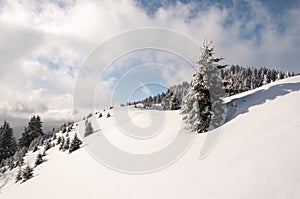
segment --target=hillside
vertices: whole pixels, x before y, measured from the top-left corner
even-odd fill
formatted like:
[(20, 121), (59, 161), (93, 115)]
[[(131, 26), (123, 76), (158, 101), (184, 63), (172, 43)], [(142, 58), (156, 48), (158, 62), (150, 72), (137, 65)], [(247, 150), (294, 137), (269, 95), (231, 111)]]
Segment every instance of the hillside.
[[(16, 169), (7, 172), (0, 177), (0, 199), (28, 198), (59, 199), (104, 198), (108, 199), (115, 198), (173, 198), (203, 198), (207, 199), (224, 198), (282, 198), (297, 199), (300, 194), (300, 158), (300, 130), (300, 105), (300, 77), (296, 76), (268, 84), (259, 88), (226, 98), (227, 108), (226, 123), (222, 127), (204, 134), (198, 134), (192, 145), (180, 159), (168, 167), (160, 171), (143, 175), (135, 175), (119, 172), (108, 168), (100, 163), (89, 153), (88, 146), (93, 146), (103, 134), (121, 149), (128, 152), (141, 154), (153, 152), (168, 145), (176, 135), (180, 128), (181, 116), (178, 111), (165, 111), (143, 110), (130, 107), (129, 118), (140, 127), (145, 127), (151, 123), (151, 115), (158, 117), (163, 113), (166, 119), (160, 135), (141, 141), (126, 137), (114, 123), (114, 118), (127, 108), (124, 107), (112, 110), (112, 117), (93, 118), (92, 122), (96, 133), (86, 139), (81, 149), (70, 154), (59, 151), (57, 146), (47, 151), (46, 161), (35, 169), (33, 178), (23, 183), (15, 183), (14, 176)], [(200, 152), (207, 136), (220, 133), (222, 133), (212, 152), (204, 158), (200, 160)], [(38, 152), (26, 154), (26, 162), (33, 165)], [(77, 130), (83, 132), (84, 121), (78, 123)], [(126, 127), (128, 120), (120, 118), (119, 122)], [(100, 127), (95, 124), (97, 119)], [(69, 136), (74, 135), (74, 130)]]

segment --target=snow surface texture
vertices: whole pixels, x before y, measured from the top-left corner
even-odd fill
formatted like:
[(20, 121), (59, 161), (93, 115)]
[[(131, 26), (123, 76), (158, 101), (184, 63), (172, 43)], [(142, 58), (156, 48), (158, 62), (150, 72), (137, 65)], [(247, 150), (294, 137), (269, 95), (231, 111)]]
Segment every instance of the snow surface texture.
[[(210, 199), (231, 198), (264, 198), (281, 198), (298, 199), (300, 195), (300, 136), (299, 132), (300, 126), (300, 77), (296, 76), (269, 84), (257, 89), (227, 98), (228, 113), (227, 122), (222, 128), (222, 134), (213, 151), (204, 159), (199, 159), (200, 150), (207, 135), (215, 133), (215, 129), (205, 134), (199, 134), (191, 147), (183, 157), (169, 167), (154, 173), (143, 175), (132, 175), (118, 172), (105, 167), (93, 158), (85, 149), (89, 143), (84, 143), (82, 148), (70, 154), (59, 151), (57, 146), (47, 151), (46, 161), (34, 169), (34, 177), (23, 183), (14, 183), (15, 170), (6, 173), (0, 177), (0, 199), (14, 199), (18, 198), (31, 199), (39, 198), (46, 199), (60, 199), (104, 198), (108, 199), (117, 198), (147, 198), (151, 199), (200, 198)], [(117, 134), (117, 128), (112, 125), (113, 118), (106, 118), (104, 114), (104, 118), (100, 118), (101, 132), (106, 133)], [(148, 124), (149, 119), (146, 113), (140, 110), (133, 113), (132, 118), (142, 126)], [(165, 139), (175, 137), (170, 133), (179, 131), (173, 130), (179, 126), (165, 124), (167, 135), (164, 135)], [(26, 154), (25, 161), (32, 165), (38, 152)], [(178, 111), (167, 112), (166, 117), (176, 120), (180, 118)], [(132, 139), (127, 144), (122, 142), (124, 150), (131, 150)], [(152, 151), (148, 144), (144, 152)], [(114, 136), (110, 135), (110, 139), (119, 142)], [(159, 142), (150, 144), (155, 148)]]

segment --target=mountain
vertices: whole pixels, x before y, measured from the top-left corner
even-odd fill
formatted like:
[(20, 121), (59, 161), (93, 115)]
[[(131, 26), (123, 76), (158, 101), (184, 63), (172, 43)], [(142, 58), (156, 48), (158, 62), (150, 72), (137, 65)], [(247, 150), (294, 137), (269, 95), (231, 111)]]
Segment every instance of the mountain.
[[(253, 90), (234, 95), (225, 99), (227, 107), (226, 122), (222, 127), (203, 134), (187, 134), (196, 138), (190, 147), (180, 159), (162, 170), (142, 175), (136, 175), (116, 171), (101, 164), (91, 152), (92, 146), (96, 146), (101, 136), (106, 136), (109, 141), (115, 144), (121, 149), (130, 153), (146, 154), (167, 146), (174, 138), (180, 129), (181, 117), (178, 111), (145, 110), (132, 107), (122, 107), (111, 110), (102, 111), (103, 117), (99, 118), (97, 113), (90, 120), (96, 132), (85, 139), (81, 149), (69, 154), (58, 150), (59, 144), (46, 151), (45, 161), (34, 169), (33, 177), (24, 183), (15, 183), (15, 177), (17, 170), (7, 171), (0, 177), (0, 199), (31, 198), (55, 199), (108, 198), (197, 198), (213, 199), (218, 198), (282, 198), (297, 199), (300, 194), (300, 158), (300, 130), (300, 105), (300, 76), (295, 76), (268, 84)], [(144, 140), (137, 140), (123, 134), (119, 127), (130, 128), (129, 120), (140, 127), (145, 127), (158, 118), (165, 118), (160, 135)], [(37, 155), (40, 151), (26, 153), (25, 162), (33, 166)], [(217, 142), (212, 144), (214, 150), (204, 151), (208, 137), (215, 137)], [(81, 121), (75, 126), (79, 134), (83, 135), (85, 121)], [(75, 130), (69, 133), (70, 138), (74, 136)], [(139, 135), (139, 132), (132, 132), (132, 136)], [(129, 115), (120, 116), (128, 110)], [(108, 111), (113, 117), (106, 117)], [(57, 137), (62, 136), (62, 132), (58, 132)], [(144, 136), (148, 136), (146, 132), (140, 132)], [(116, 120), (120, 126), (115, 125)]]

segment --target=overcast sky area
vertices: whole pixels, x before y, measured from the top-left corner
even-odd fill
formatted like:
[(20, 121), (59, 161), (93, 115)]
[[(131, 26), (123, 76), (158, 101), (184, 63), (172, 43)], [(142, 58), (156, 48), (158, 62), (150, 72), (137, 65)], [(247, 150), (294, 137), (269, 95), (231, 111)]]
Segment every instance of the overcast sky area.
[[(0, 0), (0, 74), (1, 78), (0, 91), (0, 118), (2, 122), (5, 118), (11, 123), (17, 134), (22, 130), (31, 116), (38, 113), (44, 121), (45, 129), (72, 120), (72, 104), (74, 84), (82, 63), (97, 45), (122, 32), (144, 27), (160, 27), (175, 30), (201, 43), (204, 39), (213, 40), (217, 54), (226, 58), (226, 63), (244, 66), (266, 67), (299, 73), (300, 37), (300, 1), (296, 0), (274, 1), (237, 0), (227, 1), (218, 0), (184, 1), (155, 1), (141, 0), (137, 1), (125, 0), (116, 1), (112, 0), (22, 0)], [(102, 92), (98, 99), (107, 100), (105, 96), (111, 94), (117, 78), (110, 77), (103, 80), (98, 87)], [(168, 86), (176, 83), (180, 83), (181, 79), (172, 79), (172, 72), (164, 70), (160, 74), (166, 80), (160, 83)], [(181, 74), (191, 75), (191, 68), (185, 69), (183, 64), (177, 64)], [(153, 62), (153, 57), (149, 57), (147, 53), (142, 56), (137, 53), (137, 57), (142, 57), (148, 62)], [(151, 94), (151, 88), (141, 86), (141, 90), (146, 94)], [(119, 60), (118, 65), (125, 66), (126, 60)], [(170, 60), (165, 57), (160, 53), (160, 59)], [(121, 75), (126, 69), (118, 71)], [(159, 82), (159, 76), (154, 82)], [(173, 64), (166, 61), (165, 64)]]

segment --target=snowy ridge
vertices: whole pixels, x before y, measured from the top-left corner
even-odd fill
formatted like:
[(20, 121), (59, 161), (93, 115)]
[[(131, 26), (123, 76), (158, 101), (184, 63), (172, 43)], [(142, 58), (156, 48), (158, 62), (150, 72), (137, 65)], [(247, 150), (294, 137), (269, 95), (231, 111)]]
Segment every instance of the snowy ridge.
[[(300, 98), (300, 77), (296, 76), (278, 81), (253, 90), (230, 97), (226, 99), (228, 112), (227, 123), (222, 126), (222, 135), (211, 154), (203, 160), (199, 160), (200, 149), (207, 134), (198, 134), (196, 139), (192, 146), (181, 159), (169, 167), (158, 172), (145, 175), (131, 175), (117, 172), (106, 167), (95, 160), (85, 149), (88, 143), (84, 143), (82, 148), (70, 154), (59, 151), (57, 145), (47, 151), (46, 161), (35, 169), (33, 178), (21, 184), (14, 182), (15, 169), (0, 177), (0, 199), (28, 198), (59, 199), (105, 198), (109, 199), (114, 198), (190, 198), (203, 198), (207, 199), (224, 198), (282, 198), (297, 199), (300, 194), (300, 167), (300, 136), (299, 132), (300, 126), (300, 108), (299, 104)], [(181, 118), (178, 111), (166, 111), (167, 122), (164, 127), (166, 133), (156, 141), (149, 141), (143, 152), (148, 152), (167, 143), (174, 136), (172, 132), (177, 132), (173, 121)], [(102, 133), (107, 134), (113, 142), (118, 142), (117, 136), (119, 136), (118, 128), (113, 125), (114, 112), (111, 118), (101, 117), (103, 118), (94, 117), (92, 121), (97, 119), (101, 125), (92, 136)], [(149, 121), (148, 115), (150, 110), (131, 109), (132, 119), (139, 123), (143, 120), (145, 126)], [(25, 161), (32, 165), (38, 152), (26, 154)], [(127, 142), (120, 142), (125, 150), (132, 150), (133, 139), (127, 139)], [(79, 122), (77, 128), (82, 128), (85, 123)], [(74, 136), (75, 131), (71, 131), (69, 136)], [(207, 133), (216, 133), (215, 129)], [(94, 141), (90, 138), (89, 143)]]
[(248, 91), (226, 98), (225, 101), (227, 105), (227, 114), (226, 121), (229, 121), (235, 117), (249, 111), (249, 108), (264, 104), (267, 101), (269, 101), (281, 96), (288, 94), (291, 92), (300, 90), (299, 76), (291, 77), (287, 79), (277, 81), (252, 90)]

